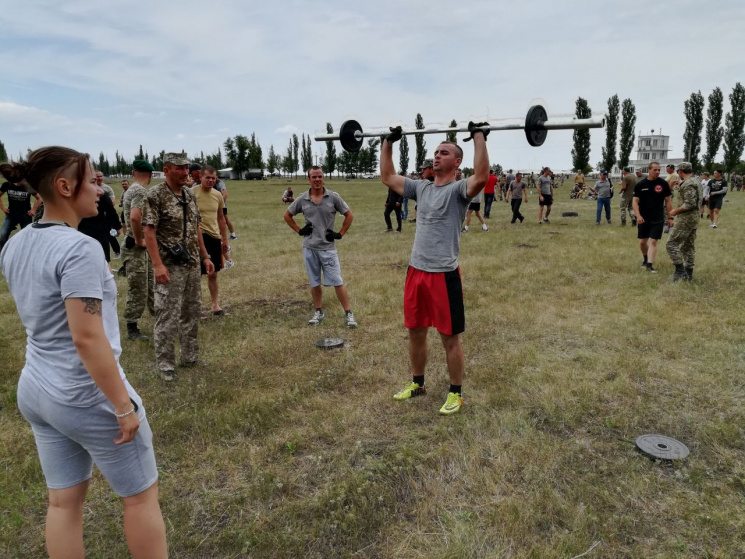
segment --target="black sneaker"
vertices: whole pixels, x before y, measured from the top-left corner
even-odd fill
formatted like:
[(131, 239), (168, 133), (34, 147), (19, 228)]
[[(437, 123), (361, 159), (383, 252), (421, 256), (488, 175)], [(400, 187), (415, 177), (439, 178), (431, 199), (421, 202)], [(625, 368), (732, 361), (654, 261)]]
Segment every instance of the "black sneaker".
[(658, 272), (653, 266), (653, 264), (649, 263), (647, 263), (645, 267), (646, 267), (647, 271), (654, 274), (658, 273)]
[(139, 330), (131, 330), (127, 332), (127, 336), (129, 340), (132, 340), (145, 341), (149, 340), (149, 337)]

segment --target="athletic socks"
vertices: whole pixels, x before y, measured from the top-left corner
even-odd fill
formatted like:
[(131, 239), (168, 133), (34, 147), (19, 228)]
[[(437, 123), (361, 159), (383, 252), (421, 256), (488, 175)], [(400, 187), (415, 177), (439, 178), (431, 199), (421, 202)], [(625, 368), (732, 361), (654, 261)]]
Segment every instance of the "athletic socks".
[(452, 385), (451, 383), (449, 391), (451, 393), (455, 393), (459, 395), (462, 395), (462, 385)]
[(424, 375), (420, 375), (422, 376), (413, 376), (413, 382), (417, 384), (421, 387), (424, 386)]

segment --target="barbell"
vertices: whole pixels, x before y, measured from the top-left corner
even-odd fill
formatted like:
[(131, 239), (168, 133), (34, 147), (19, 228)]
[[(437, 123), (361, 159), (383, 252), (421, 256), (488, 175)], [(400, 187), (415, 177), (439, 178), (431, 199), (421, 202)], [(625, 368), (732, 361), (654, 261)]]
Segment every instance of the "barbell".
[[(528, 143), (533, 147), (541, 146), (545, 141), (548, 130), (572, 130), (596, 128), (602, 128), (606, 122), (603, 116), (595, 116), (583, 119), (574, 117), (554, 118), (549, 119), (544, 107), (540, 105), (534, 105), (529, 110), (523, 124), (517, 122), (510, 124), (489, 125), (482, 128), (492, 131), (515, 130), (524, 130)], [(387, 132), (364, 132), (362, 127), (357, 120), (350, 119), (343, 122), (337, 134), (322, 134), (314, 136), (316, 141), (330, 141), (339, 140), (344, 150), (348, 152), (356, 152), (361, 149), (364, 138), (379, 137)], [(427, 127), (420, 129), (406, 129), (402, 131), (402, 135), (430, 134), (442, 134), (464, 132), (470, 132), (466, 126), (441, 128)]]

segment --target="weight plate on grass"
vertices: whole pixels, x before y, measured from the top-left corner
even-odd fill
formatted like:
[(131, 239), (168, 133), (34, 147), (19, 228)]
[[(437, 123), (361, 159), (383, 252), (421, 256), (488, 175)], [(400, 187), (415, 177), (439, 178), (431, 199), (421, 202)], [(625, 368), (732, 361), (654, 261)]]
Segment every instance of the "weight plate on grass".
[(340, 338), (322, 338), (315, 342), (315, 347), (322, 349), (331, 349), (343, 347), (344, 343), (344, 340)]
[(528, 111), (525, 122), (525, 132), (528, 143), (534, 147), (542, 146), (545, 141), (547, 136), (547, 130), (542, 126), (548, 119), (546, 111), (544, 107), (540, 105), (534, 105)]
[(562, 215), (562, 217), (578, 217), (578, 212), (563, 212)]
[(663, 435), (655, 434), (640, 435), (636, 440), (636, 446), (643, 452), (655, 458), (668, 460), (685, 459), (689, 454), (689, 449), (682, 443), (672, 438)]
[(358, 121), (350, 119), (342, 123), (339, 132), (339, 138), (343, 149), (348, 152), (357, 152), (361, 149), (363, 142), (363, 138), (355, 136), (355, 132), (362, 133), (362, 128)]

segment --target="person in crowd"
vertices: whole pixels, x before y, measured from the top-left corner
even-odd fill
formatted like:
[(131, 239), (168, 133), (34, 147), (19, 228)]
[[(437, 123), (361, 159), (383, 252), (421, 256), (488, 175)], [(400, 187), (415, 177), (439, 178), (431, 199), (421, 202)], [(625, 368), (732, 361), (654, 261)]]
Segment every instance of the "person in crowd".
[(597, 196), (596, 225), (600, 225), (603, 207), (605, 210), (606, 219), (608, 224), (611, 224), (611, 199), (613, 195), (613, 189), (611, 181), (609, 180), (607, 171), (603, 169), (600, 172), (600, 178), (590, 190)]
[[(0, 172), (15, 185), (24, 180), (45, 200), (43, 218), (11, 239), (0, 255), (0, 265), (27, 336), (26, 360), (18, 382), (17, 404), (23, 417), (30, 423), (48, 491), (48, 507), (46, 521), (46, 549), (51, 558), (84, 558), (83, 510), (94, 464), (124, 504), (124, 531), (130, 554), (136, 559), (168, 557), (165, 527), (158, 500), (158, 473), (153, 448), (153, 438), (142, 399), (127, 380), (119, 361), (121, 350), (117, 312), (117, 286), (97, 242), (77, 230), (81, 219), (93, 218), (99, 213), (98, 200), (104, 194), (97, 184), (89, 156), (68, 148), (53, 146), (30, 152), (26, 162), (0, 165)], [(93, 514), (90, 522), (99, 522)]]
[[(347, 328), (356, 328), (358, 324), (352, 311), (348, 292), (341, 275), (340, 264), (335, 242), (342, 239), (352, 224), (353, 216), (347, 204), (337, 193), (325, 188), (323, 171), (317, 166), (312, 166), (308, 172), (309, 190), (302, 193), (287, 209), (284, 215), (284, 220), (291, 229), (303, 237), (303, 255), (315, 311), (308, 324), (314, 326), (320, 324), (325, 318), (322, 303), (323, 292), (322, 285), (333, 286), (337, 297), (345, 313), (345, 320)], [(339, 232), (333, 231), (337, 212), (345, 217)], [(293, 217), (301, 213), (304, 215), (306, 223), (301, 229)]]
[[(7, 180), (0, 187), (0, 210), (6, 215), (0, 230), (0, 251), (7, 242), (12, 232), (18, 227), (21, 229), (32, 223), (33, 217), (41, 204), (41, 199), (37, 193), (31, 193), (24, 180), (16, 184)], [(2, 195), (7, 195), (8, 199), (8, 203), (7, 207), (2, 203)], [(31, 197), (35, 198), (35, 203), (32, 209), (31, 205)]]
[(521, 205), (524, 201), (527, 205), (528, 200), (527, 191), (527, 185), (522, 180), (522, 173), (518, 172), (514, 181), (511, 183), (507, 193), (508, 201), (510, 201), (512, 210), (512, 217), (511, 224), (515, 224), (518, 219), (522, 223), (525, 219), (520, 210)]
[(180, 359), (182, 368), (199, 365), (198, 328), (201, 316), (201, 296), (200, 261), (208, 274), (214, 273), (214, 265), (205, 247), (199, 229), (200, 215), (195, 198), (187, 186), (189, 161), (185, 153), (165, 153), (164, 158), (165, 182), (149, 188), (145, 197), (142, 223), (145, 231), (145, 242), (153, 267), (155, 279), (154, 294), (155, 321), (154, 330), (154, 342), (157, 368), (164, 381), (172, 381), (178, 378), (175, 372), (175, 337), (180, 339)]
[(416, 200), (419, 207), (419, 217), (405, 285), (404, 302), (404, 325), (408, 330), (412, 380), (392, 398), (399, 401), (426, 394), (425, 375), (428, 353), (427, 335), (430, 327), (435, 327), (439, 332), (445, 351), (450, 380), (447, 398), (439, 412), (445, 416), (460, 412), (463, 402), (462, 393), (465, 359), (460, 335), (465, 329), (465, 320), (462, 285), (458, 260), (461, 225), (470, 202), (485, 187), (489, 173), (489, 162), (485, 139), (490, 130), (481, 127), (487, 123), (475, 124), (471, 121), (469, 125), (470, 137), (474, 144), (474, 173), (467, 179), (455, 180), (456, 171), (462, 162), (463, 151), (456, 143), (443, 142), (436, 148), (433, 167), (434, 181), (424, 180), (414, 181), (396, 173), (392, 157), (392, 144), (401, 137), (401, 128), (397, 127), (382, 138), (380, 162), (381, 180), (388, 188), (405, 197)]
[(658, 242), (661, 238), (667, 215), (668, 216), (667, 225), (673, 225), (669, 213), (672, 209), (670, 184), (660, 177), (661, 166), (657, 161), (651, 161), (648, 168), (648, 177), (639, 181), (635, 188), (633, 200), (633, 207), (637, 222), (639, 244), (643, 257), (643, 262), (641, 266), (651, 273), (658, 273), (653, 264), (656, 257)]

